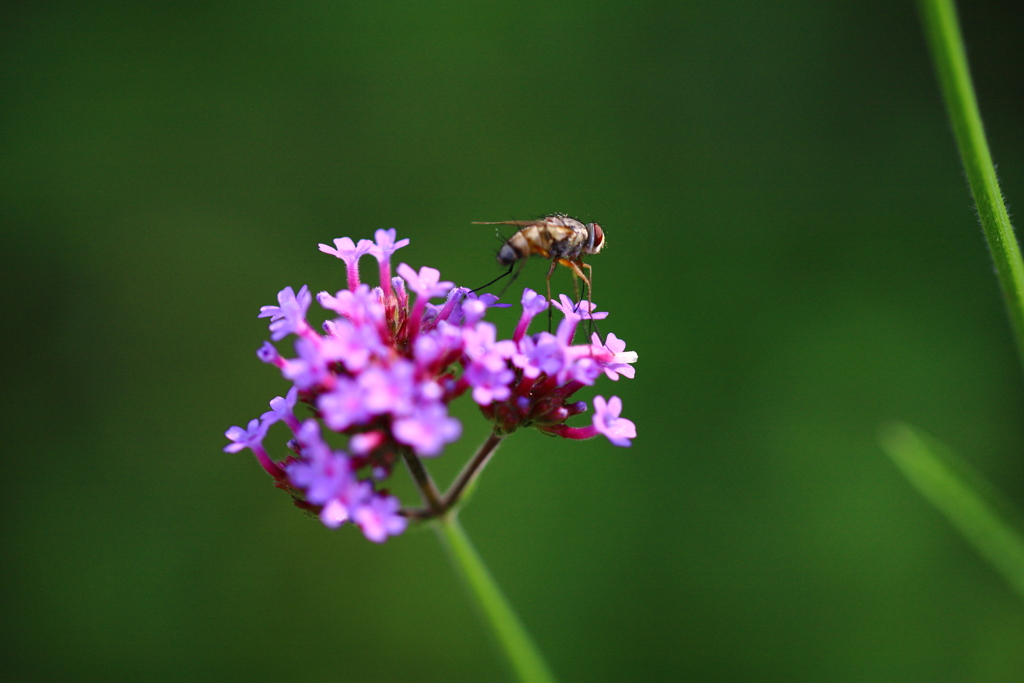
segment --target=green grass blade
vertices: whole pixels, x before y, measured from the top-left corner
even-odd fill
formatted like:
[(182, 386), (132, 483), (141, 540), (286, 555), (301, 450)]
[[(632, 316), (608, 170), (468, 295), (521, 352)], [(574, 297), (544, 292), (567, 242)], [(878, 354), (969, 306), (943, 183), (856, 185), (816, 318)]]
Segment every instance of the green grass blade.
[(947, 518), (974, 547), (1009, 583), (1019, 596), (1024, 600), (1024, 527), (1020, 513), (991, 485), (965, 461), (943, 445), (915, 428), (903, 423), (895, 423), (883, 429), (881, 436), (882, 447), (915, 488), (943, 513)]

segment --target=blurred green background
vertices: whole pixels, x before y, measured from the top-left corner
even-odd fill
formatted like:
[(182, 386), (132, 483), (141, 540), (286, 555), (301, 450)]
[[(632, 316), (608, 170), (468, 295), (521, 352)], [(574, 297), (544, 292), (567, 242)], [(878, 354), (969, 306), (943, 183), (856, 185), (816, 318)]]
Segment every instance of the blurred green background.
[[(10, 3), (0, 10), (0, 218), (3, 230), (5, 474), (1, 644), (4, 681), (500, 681), (507, 674), (431, 532), (412, 532), (378, 547), (350, 529), (331, 532), (303, 517), (248, 456), (222, 454), (224, 429), (259, 415), (288, 385), (253, 355), (267, 331), (255, 313), (285, 285), (337, 290), (345, 268), (315, 245), (392, 226), (413, 242), (395, 258), (473, 287), (496, 275), (494, 231), (470, 223), (565, 212), (605, 225), (609, 248), (591, 260), (603, 325), (640, 354), (636, 380), (599, 384), (594, 393), (620, 395), (640, 434), (631, 450), (518, 433), (504, 445), (460, 518), (562, 681), (1019, 681), (1024, 679), (1024, 605), (903, 479), (877, 445), (877, 430), (887, 419), (906, 419), (951, 445), (1024, 506), (1024, 382), (912, 3), (881, 2), (555, 2), (510, 4), (349, 2)], [(971, 2), (962, 15), (986, 127), (1011, 211), (1024, 201), (1023, 6), (1009, 2)], [(467, 435), (432, 466), (442, 481), (453, 474), (488, 430), (465, 398), (458, 410)], [(543, 287), (545, 264), (532, 261), (516, 285)], [(494, 316), (511, 330), (516, 313)]]

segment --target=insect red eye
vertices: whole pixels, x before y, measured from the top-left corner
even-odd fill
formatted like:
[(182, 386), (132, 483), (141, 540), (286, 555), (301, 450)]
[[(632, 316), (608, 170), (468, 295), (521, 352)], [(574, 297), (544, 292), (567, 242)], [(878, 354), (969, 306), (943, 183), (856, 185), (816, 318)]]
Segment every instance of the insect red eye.
[(595, 251), (600, 248), (603, 244), (604, 239), (604, 235), (603, 230), (599, 224), (593, 222), (594, 242), (594, 249)]

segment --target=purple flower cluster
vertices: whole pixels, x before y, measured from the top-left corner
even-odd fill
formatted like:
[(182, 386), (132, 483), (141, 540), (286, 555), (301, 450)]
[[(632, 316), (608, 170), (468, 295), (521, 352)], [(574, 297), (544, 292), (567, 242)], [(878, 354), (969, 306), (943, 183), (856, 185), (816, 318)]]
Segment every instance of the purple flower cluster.
[(491, 393), (492, 401), (479, 401), (483, 414), (494, 422), (499, 433), (509, 433), (520, 427), (535, 427), (544, 432), (572, 439), (586, 439), (602, 434), (617, 446), (629, 446), (636, 433), (634, 422), (620, 417), (621, 401), (617, 396), (606, 401), (602, 396), (595, 396), (592, 426), (580, 428), (566, 426), (565, 420), (588, 409), (585, 402), (566, 403), (568, 399), (583, 386), (592, 385), (602, 373), (616, 382), (620, 376), (634, 378), (635, 371), (632, 365), (637, 359), (637, 352), (625, 351), (625, 342), (610, 333), (603, 344), (597, 333), (593, 333), (589, 344), (573, 345), (572, 341), (579, 323), (584, 319), (599, 320), (607, 317), (607, 313), (594, 312), (590, 303), (582, 300), (577, 306), (565, 295), (560, 295), (560, 301), (552, 303), (564, 316), (555, 333), (543, 332), (530, 336), (525, 334), (532, 319), (547, 308), (548, 302), (531, 290), (525, 289), (522, 299), (523, 313), (512, 339), (495, 345), (507, 345), (509, 374), (515, 375), (513, 381), (499, 393)]
[[(512, 339), (498, 340), (494, 324), (482, 321), (488, 307), (495, 306), (496, 296), (475, 294), (441, 280), (437, 270), (425, 267), (417, 271), (403, 263), (392, 278), (391, 255), (410, 240), (395, 241), (395, 229), (376, 231), (375, 241), (341, 238), (319, 248), (345, 261), (349, 287), (334, 294), (318, 293), (317, 302), (333, 315), (318, 332), (305, 319), (313, 298), (305, 285), (297, 293), (289, 286), (279, 293), (277, 306), (263, 306), (259, 316), (269, 318), (271, 340), (277, 342), (294, 335), (294, 357), (286, 358), (268, 341), (256, 353), (263, 362), (275, 365), (293, 386), (286, 396), (270, 401), (270, 410), (244, 428), (234, 426), (225, 433), (231, 442), (224, 451), (252, 450), (261, 466), (306, 509), (331, 528), (351, 521), (372, 541), (381, 542), (404, 531), (407, 521), (397, 498), (377, 486), (386, 480), (399, 458), (435, 457), (461, 435), (461, 424), (448, 413), (448, 403), (468, 391), (500, 435), (528, 425), (565, 438), (583, 439), (603, 434), (615, 445), (628, 446), (636, 434), (634, 423), (621, 417), (621, 400), (596, 397), (592, 426), (579, 428), (566, 426), (566, 419), (587, 410), (585, 402), (565, 403), (581, 386), (593, 384), (602, 373), (613, 379), (632, 376), (636, 353), (624, 351), (625, 344), (610, 333), (603, 344), (595, 333), (590, 344), (572, 345), (572, 339), (580, 320), (605, 318), (585, 301), (576, 306), (564, 295), (556, 306), (564, 316), (556, 333), (525, 334), (531, 320), (549, 305), (542, 297), (527, 289), (522, 300), (524, 312)], [(292, 431), (291, 454), (279, 462), (271, 458), (262, 444), (269, 427), (281, 421)], [(360, 280), (358, 265), (361, 256), (372, 255), (379, 264), (380, 285), (372, 288)], [(327, 444), (324, 429), (347, 436), (345, 451)], [(299, 400), (312, 408), (313, 417), (300, 421), (294, 413)], [(429, 303), (444, 296), (443, 304)]]

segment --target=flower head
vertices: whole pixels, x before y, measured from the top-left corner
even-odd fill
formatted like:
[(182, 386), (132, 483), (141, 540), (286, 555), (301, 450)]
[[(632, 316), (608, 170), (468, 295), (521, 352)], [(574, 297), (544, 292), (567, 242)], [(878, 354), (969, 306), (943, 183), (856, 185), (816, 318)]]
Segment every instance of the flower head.
[[(450, 402), (468, 392), (500, 436), (530, 425), (551, 434), (578, 439), (604, 434), (616, 445), (627, 446), (636, 434), (634, 423), (621, 417), (621, 400), (596, 397), (592, 426), (570, 428), (565, 420), (586, 410), (586, 402), (569, 400), (579, 388), (593, 384), (602, 373), (611, 378), (632, 377), (636, 353), (625, 351), (625, 343), (610, 333), (603, 344), (595, 333), (589, 344), (575, 345), (571, 341), (580, 320), (604, 318), (586, 302), (575, 304), (565, 296), (553, 304), (564, 315), (557, 334), (526, 334), (531, 320), (548, 306), (546, 299), (527, 289), (522, 296), (523, 312), (512, 339), (498, 339), (496, 326), (483, 320), (490, 308), (502, 306), (492, 294), (479, 295), (442, 280), (437, 269), (400, 264), (392, 278), (390, 257), (410, 240), (397, 240), (394, 229), (376, 231), (374, 240), (335, 239), (333, 248), (321, 243), (320, 250), (345, 261), (349, 287), (332, 295), (321, 291), (315, 299), (329, 316), (318, 332), (305, 319), (313, 298), (305, 285), (297, 293), (289, 286), (278, 293), (278, 305), (262, 307), (259, 317), (270, 317), (270, 340), (281, 343), (290, 336), (293, 355), (267, 341), (256, 354), (263, 362), (275, 366), (292, 386), (286, 394), (272, 399), (269, 410), (245, 428), (234, 426), (225, 433), (231, 443), (223, 450), (233, 453), (249, 448), (279, 487), (289, 492), (299, 506), (332, 528), (352, 523), (370, 540), (378, 543), (405, 530), (409, 518), (398, 499), (381, 487), (398, 461), (440, 456), (462, 433), (462, 424), (448, 412)], [(292, 432), (289, 455), (280, 461), (271, 459), (263, 445), (271, 426), (280, 422)], [(358, 260), (369, 253), (380, 265), (380, 285), (373, 287), (359, 280)], [(301, 421), (295, 414), (298, 403), (305, 403), (314, 416)], [(334, 431), (330, 445), (323, 434)]]

